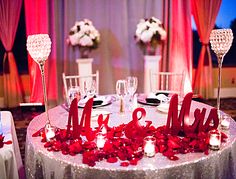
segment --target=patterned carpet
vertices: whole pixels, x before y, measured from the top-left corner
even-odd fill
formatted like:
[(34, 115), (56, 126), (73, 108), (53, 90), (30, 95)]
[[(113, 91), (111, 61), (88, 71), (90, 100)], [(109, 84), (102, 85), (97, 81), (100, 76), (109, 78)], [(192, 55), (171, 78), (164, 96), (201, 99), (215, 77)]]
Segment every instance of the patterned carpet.
[[(12, 114), (14, 119), (16, 130), (17, 135), (19, 143), (21, 153), (23, 162), (24, 162), (25, 154), (25, 148), (26, 130), (28, 125), (33, 118), (40, 114), (44, 111), (44, 107), (40, 106), (36, 106), (38, 107), (25, 107), (19, 108), (21, 107), (9, 109), (0, 109), (3, 110), (7, 110), (11, 111)], [(235, 120), (236, 122), (236, 98), (224, 98), (226, 99), (221, 99), (221, 110), (228, 114), (230, 114)], [(200, 99), (196, 99), (196, 101), (199, 101), (208, 104), (212, 106), (216, 106), (216, 101), (215, 99), (207, 100)]]

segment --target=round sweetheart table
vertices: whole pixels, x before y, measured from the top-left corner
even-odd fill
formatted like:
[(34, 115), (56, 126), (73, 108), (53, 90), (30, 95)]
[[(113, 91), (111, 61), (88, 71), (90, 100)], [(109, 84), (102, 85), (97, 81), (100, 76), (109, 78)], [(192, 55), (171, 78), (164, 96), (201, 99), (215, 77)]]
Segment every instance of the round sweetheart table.
[[(111, 178), (118, 179), (139, 179), (167, 178), (165, 179), (178, 178), (185, 179), (194, 178), (198, 179), (201, 178), (211, 179), (220, 178), (236, 178), (236, 123), (232, 118), (230, 122), (230, 129), (225, 132), (228, 136), (227, 142), (222, 143), (220, 150), (216, 151), (209, 150), (209, 154), (199, 153), (178, 154), (179, 160), (173, 161), (168, 159), (160, 153), (158, 153), (152, 158), (143, 157), (136, 166), (130, 165), (127, 167), (120, 166), (120, 162), (110, 163), (103, 161), (97, 162), (95, 166), (91, 167), (82, 163), (82, 155), (78, 154), (74, 156), (64, 155), (60, 152), (48, 152), (41, 141), (41, 137), (32, 137), (33, 134), (45, 125), (46, 119), (46, 114), (42, 113), (31, 121), (27, 129), (26, 144), (25, 166), (27, 178), (43, 178), (47, 179), (52, 178), (61, 178), (65, 179), (68, 178), (88, 179), (86, 178), (107, 179)], [(131, 119), (131, 113), (128, 109), (122, 116), (119, 112), (119, 102), (115, 100), (112, 104), (94, 109), (92, 111), (108, 112), (110, 113), (109, 126), (112, 127), (124, 123), (128, 123)], [(49, 116), (52, 124), (60, 128), (66, 128), (68, 117), (68, 111), (63, 104), (49, 110)], [(151, 120), (155, 127), (167, 124), (166, 123), (167, 113), (159, 112), (155, 106), (142, 105), (145, 109), (147, 113), (146, 119)], [(192, 101), (190, 113), (190, 118), (193, 117), (193, 113), (196, 108), (202, 109), (203, 107), (207, 109), (207, 114), (212, 107), (202, 103)], [(92, 121), (92, 126), (96, 127), (96, 116)], [(79, 114), (83, 110), (79, 107)], [(127, 105), (125, 109), (129, 108)]]

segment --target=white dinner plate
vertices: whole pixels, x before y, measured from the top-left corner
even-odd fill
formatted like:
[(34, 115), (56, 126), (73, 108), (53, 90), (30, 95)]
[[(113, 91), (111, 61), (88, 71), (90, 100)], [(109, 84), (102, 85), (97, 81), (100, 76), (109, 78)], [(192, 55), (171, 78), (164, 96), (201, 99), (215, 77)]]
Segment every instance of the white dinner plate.
[[(158, 111), (162, 112), (163, 113), (168, 113), (169, 109), (169, 103), (163, 103), (161, 104), (156, 107)], [(182, 110), (181, 109), (181, 105), (178, 105), (178, 111)]]

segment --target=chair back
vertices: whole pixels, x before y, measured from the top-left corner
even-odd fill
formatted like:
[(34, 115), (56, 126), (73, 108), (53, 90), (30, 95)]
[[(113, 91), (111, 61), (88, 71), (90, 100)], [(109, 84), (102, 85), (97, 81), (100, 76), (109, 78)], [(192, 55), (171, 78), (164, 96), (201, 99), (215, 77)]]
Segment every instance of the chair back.
[(171, 94), (175, 93), (181, 96), (183, 96), (184, 84), (185, 78), (185, 74), (184, 72), (180, 73), (170, 72), (156, 72), (150, 71), (150, 80), (151, 92), (158, 93), (167, 93)]
[(96, 82), (96, 94), (99, 94), (99, 72), (97, 69), (96, 73), (89, 75), (65, 75), (65, 73), (62, 74), (64, 89), (65, 93), (65, 97), (66, 97), (68, 103), (68, 90), (72, 87), (79, 87), (81, 91), (84, 91), (84, 85), (85, 81), (90, 81), (95, 80)]

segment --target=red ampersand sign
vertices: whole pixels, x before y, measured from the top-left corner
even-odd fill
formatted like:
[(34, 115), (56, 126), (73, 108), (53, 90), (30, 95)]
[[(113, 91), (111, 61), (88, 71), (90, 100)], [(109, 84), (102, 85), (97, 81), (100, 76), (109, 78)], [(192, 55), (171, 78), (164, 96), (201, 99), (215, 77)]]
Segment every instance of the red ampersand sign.
[[(132, 139), (130, 138), (134, 138), (138, 136), (143, 136), (144, 134), (143, 126), (140, 125), (139, 120), (146, 116), (146, 112), (144, 108), (136, 108), (133, 112), (132, 117), (132, 121), (129, 122), (126, 127), (124, 132), (126, 137)], [(138, 113), (141, 113), (140, 117), (138, 117)]]

